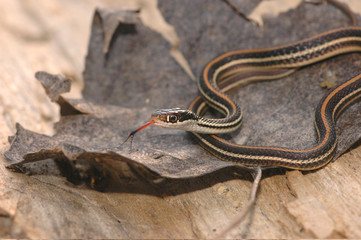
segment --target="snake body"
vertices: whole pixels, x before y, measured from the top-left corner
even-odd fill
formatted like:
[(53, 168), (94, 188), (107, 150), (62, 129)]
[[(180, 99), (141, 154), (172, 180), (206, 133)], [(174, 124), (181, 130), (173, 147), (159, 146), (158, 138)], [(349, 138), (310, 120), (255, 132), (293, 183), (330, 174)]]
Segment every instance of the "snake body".
[[(289, 75), (299, 68), (342, 54), (354, 52), (361, 52), (361, 27), (348, 27), (327, 32), (308, 39), (291, 44), (273, 48), (263, 49), (232, 51), (219, 56), (209, 62), (204, 68), (198, 83), (198, 88), (202, 97), (197, 97), (190, 105), (188, 110), (176, 109), (165, 109), (155, 112), (152, 116), (152, 121), (157, 125), (162, 127), (180, 129), (191, 132), (197, 137), (204, 148), (222, 160), (231, 161), (244, 166), (254, 166), (269, 167), (273, 166), (304, 170), (310, 170), (320, 168), (329, 162), (333, 157), (337, 143), (335, 127), (335, 122), (343, 109), (361, 97), (361, 73), (339, 84), (325, 95), (317, 106), (315, 116), (315, 124), (318, 135), (318, 142), (314, 147), (304, 150), (298, 150), (276, 147), (247, 146), (230, 143), (214, 134), (219, 134), (231, 132), (237, 129), (242, 121), (242, 115), (241, 108), (227, 96), (227, 92), (241, 85), (256, 81), (273, 80)], [(206, 118), (202, 116), (208, 105), (223, 113), (224, 117), (217, 119)]]

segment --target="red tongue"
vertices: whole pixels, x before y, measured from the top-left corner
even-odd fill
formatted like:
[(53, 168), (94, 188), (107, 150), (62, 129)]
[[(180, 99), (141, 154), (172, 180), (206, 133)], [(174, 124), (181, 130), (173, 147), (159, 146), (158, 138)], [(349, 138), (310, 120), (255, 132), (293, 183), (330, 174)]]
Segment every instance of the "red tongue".
[(127, 138), (123, 143), (123, 144), (129, 140), (129, 138), (133, 137), (136, 133), (153, 124), (154, 124), (154, 120), (150, 120), (150, 121), (137, 129), (133, 131), (129, 134)]

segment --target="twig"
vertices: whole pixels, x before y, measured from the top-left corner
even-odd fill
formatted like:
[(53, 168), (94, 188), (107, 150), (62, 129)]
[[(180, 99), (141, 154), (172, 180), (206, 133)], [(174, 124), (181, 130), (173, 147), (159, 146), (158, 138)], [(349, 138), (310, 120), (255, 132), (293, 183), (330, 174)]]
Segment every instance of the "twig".
[(252, 20), (248, 18), (246, 14), (241, 11), (233, 4), (228, 0), (221, 0), (223, 1), (230, 7), (231, 7), (234, 12), (239, 15), (243, 18), (248, 21), (252, 21)]
[(259, 185), (262, 175), (262, 169), (258, 166), (253, 173), (252, 174), (252, 175), (254, 179), (249, 198), (247, 203), (237, 218), (232, 221), (222, 232), (215, 237), (216, 239), (224, 238), (227, 234), (241, 223), (249, 212), (254, 204), (256, 199), (256, 195)]

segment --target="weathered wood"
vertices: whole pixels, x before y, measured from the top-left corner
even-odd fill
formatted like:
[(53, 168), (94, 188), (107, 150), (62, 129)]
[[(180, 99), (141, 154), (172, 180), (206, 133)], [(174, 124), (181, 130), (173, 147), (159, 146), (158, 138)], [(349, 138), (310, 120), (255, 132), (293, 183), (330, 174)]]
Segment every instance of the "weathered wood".
[[(28, 175), (11, 172), (5, 168), (7, 161), (1, 154), (0, 183), (0, 237), (58, 238), (204, 238), (213, 236), (222, 229), (239, 213), (246, 202), (251, 184), (247, 177), (227, 181), (228, 176), (237, 172), (230, 170), (223, 171), (189, 181), (190, 188), (183, 182), (181, 191), (174, 187), (174, 195), (164, 196), (162, 189), (152, 189), (146, 192), (145, 188), (149, 187), (145, 180), (139, 179), (140, 184), (144, 184), (144, 191), (136, 193), (124, 186), (115, 192), (100, 193), (85, 186), (75, 186), (66, 181), (64, 177), (51, 175)], [(58, 117), (58, 107), (50, 102), (34, 76), (35, 72), (40, 70), (72, 76), (74, 80), (72, 96), (80, 96), (81, 80), (94, 5), (116, 6), (119, 1), (50, 1), (42, 0), (18, 1), (0, 1), (0, 7), (3, 11), (0, 17), (0, 80), (2, 84), (0, 91), (0, 125), (1, 153), (9, 148), (7, 137), (15, 133), (15, 122), (19, 122), (28, 129), (48, 134), (52, 134), (52, 126)], [(303, 174), (297, 171), (275, 171), (262, 180), (256, 205), (248, 218), (230, 236), (250, 238), (316, 238), (335, 237), (360, 238), (361, 170), (361, 148), (357, 147), (319, 171)]]

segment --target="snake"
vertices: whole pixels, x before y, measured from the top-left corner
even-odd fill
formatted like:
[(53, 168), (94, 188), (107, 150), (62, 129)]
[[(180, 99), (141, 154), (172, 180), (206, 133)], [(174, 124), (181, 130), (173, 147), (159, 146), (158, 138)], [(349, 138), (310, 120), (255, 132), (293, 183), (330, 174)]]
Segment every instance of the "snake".
[[(302, 170), (313, 170), (323, 167), (333, 159), (337, 145), (337, 138), (335, 126), (337, 119), (344, 109), (361, 98), (361, 72), (341, 82), (329, 91), (320, 101), (315, 110), (315, 128), (318, 136), (317, 141), (311, 148), (303, 150), (290, 149), (281, 147), (247, 146), (231, 143), (218, 135), (235, 131), (241, 126), (243, 114), (239, 105), (230, 98), (227, 93), (241, 86), (257, 81), (264, 81), (277, 79), (285, 77), (303, 67), (346, 53), (361, 52), (361, 27), (346, 27), (326, 32), (310, 38), (293, 43), (272, 48), (231, 51), (218, 56), (205, 65), (198, 81), (198, 87), (200, 95), (193, 100), (187, 109), (174, 108), (157, 110), (152, 114), (149, 122), (131, 133), (128, 138), (148, 126), (153, 124), (160, 127), (187, 131), (192, 133), (198, 140), (201, 146), (219, 159), (232, 162), (245, 167), (279, 167)], [(208, 118), (204, 115), (209, 106), (213, 108), (222, 114), (222, 118)]]

